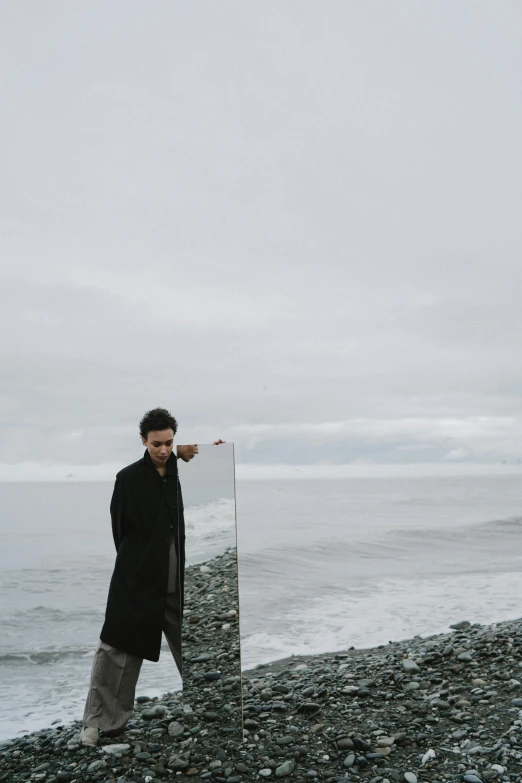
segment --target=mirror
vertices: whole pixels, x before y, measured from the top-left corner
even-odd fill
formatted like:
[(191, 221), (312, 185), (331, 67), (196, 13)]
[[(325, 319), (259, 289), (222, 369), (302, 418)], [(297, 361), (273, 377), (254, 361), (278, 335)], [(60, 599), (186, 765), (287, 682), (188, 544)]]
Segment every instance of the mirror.
[[(190, 751), (191, 764), (198, 764), (197, 744), (221, 745), (229, 742), (236, 744), (242, 742), (242, 714), (239, 617), (234, 451), (232, 444), (223, 443), (219, 445), (198, 445), (198, 452), (188, 462), (178, 459), (180, 485), (182, 491), (186, 540), (185, 545), (184, 613), (182, 629), (183, 695), (184, 725), (192, 732), (185, 748)], [(178, 446), (178, 455), (190, 447)]]

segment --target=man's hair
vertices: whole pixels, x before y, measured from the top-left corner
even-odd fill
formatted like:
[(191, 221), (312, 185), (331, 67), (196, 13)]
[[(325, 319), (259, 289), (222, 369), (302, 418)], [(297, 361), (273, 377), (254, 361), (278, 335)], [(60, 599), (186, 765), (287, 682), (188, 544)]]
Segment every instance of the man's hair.
[(160, 431), (170, 429), (176, 434), (178, 426), (176, 419), (172, 416), (168, 410), (158, 407), (147, 412), (141, 420), (139, 425), (141, 438), (147, 439), (148, 433), (152, 431)]

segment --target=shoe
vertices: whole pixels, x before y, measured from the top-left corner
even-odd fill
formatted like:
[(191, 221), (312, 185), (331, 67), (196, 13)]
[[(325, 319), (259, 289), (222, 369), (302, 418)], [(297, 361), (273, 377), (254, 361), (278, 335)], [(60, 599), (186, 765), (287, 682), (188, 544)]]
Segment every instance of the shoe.
[(80, 733), (78, 738), (80, 743), (86, 746), (96, 746), (99, 741), (99, 729), (91, 727), (84, 727)]

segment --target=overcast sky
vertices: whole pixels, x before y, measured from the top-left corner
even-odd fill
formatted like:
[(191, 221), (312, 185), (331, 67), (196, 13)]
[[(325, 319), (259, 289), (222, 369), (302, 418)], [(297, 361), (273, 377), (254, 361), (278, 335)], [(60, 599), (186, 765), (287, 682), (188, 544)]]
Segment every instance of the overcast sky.
[(136, 425), (145, 411), (158, 405), (168, 407), (179, 421), (179, 442), (235, 441), (238, 463), (440, 463), (481, 462), (517, 464), (522, 457), (522, 253), (522, 5), (516, 0), (461, 1), (229, 0), (177, 2), (4, 0), (0, 7), (1, 160), (1, 415), (0, 464), (55, 463), (62, 465), (126, 464), (142, 456)]

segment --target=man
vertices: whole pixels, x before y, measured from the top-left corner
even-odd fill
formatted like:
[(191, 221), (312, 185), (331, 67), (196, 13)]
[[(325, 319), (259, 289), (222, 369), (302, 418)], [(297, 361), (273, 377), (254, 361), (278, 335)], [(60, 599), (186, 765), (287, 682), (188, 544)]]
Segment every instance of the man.
[(94, 658), (80, 741), (85, 745), (97, 745), (100, 729), (109, 737), (122, 733), (133, 711), (136, 685), (143, 659), (158, 661), (163, 630), (178, 669), (182, 675), (181, 644), (185, 556), (185, 532), (182, 499), (177, 467), (178, 457), (188, 463), (198, 452), (197, 446), (177, 446), (177, 456), (173, 453), (174, 437), (177, 431), (177, 421), (162, 407), (147, 412), (140, 423), (140, 434), (146, 450), (143, 458), (118, 472), (110, 506), (112, 529), (117, 555), (109, 591), (104, 623)]

